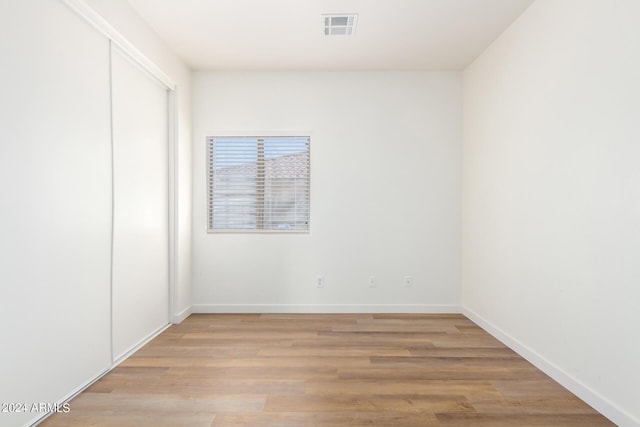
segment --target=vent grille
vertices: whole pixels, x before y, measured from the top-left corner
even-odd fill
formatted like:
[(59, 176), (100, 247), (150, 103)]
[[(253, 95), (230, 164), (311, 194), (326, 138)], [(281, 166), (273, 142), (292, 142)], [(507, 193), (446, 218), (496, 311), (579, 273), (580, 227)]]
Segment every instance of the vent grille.
[(353, 36), (355, 33), (358, 16), (357, 14), (323, 14), (324, 32), (325, 36)]

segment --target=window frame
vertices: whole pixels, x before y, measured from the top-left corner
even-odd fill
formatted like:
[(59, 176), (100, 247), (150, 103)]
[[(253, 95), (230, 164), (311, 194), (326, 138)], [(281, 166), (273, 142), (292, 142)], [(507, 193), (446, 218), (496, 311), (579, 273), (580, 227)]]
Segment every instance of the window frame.
[[(275, 133), (270, 132), (244, 133), (208, 132), (205, 138), (205, 149), (206, 153), (205, 160), (205, 189), (206, 193), (205, 197), (206, 203), (205, 213), (207, 234), (283, 234), (290, 235), (295, 234), (310, 234), (311, 230), (311, 144), (312, 136), (311, 132), (305, 132), (285, 133), (281, 132)], [(216, 138), (262, 138), (266, 139), (283, 138), (306, 138), (308, 146), (307, 152), (308, 160), (307, 168), (308, 172), (307, 179), (308, 204), (307, 208), (306, 229), (261, 229), (257, 228), (235, 229), (219, 229), (209, 228), (213, 225), (210, 219), (210, 208), (213, 206), (210, 200), (209, 176), (212, 171), (211, 167), (212, 152), (211, 154), (212, 145), (210, 141)]]

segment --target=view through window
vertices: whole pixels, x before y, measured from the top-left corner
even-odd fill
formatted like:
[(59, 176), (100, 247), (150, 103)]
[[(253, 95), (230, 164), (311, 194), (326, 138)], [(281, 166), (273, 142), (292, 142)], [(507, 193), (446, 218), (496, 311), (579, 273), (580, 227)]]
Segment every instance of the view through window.
[(309, 231), (310, 183), (310, 138), (306, 136), (264, 137), (234, 137), (207, 137), (208, 151), (208, 230), (212, 232), (219, 231)]

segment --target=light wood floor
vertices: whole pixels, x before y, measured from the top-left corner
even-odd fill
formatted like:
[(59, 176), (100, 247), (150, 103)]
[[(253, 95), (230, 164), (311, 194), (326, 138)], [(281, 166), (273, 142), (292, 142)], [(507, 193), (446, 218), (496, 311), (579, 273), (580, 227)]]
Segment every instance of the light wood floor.
[(601, 426), (613, 424), (462, 315), (389, 315), (385, 314), (339, 315), (201, 315), (191, 316), (181, 324), (170, 328), (69, 403), (72, 411), (48, 418), (41, 426), (190, 426), (361, 426), (366, 425), (415, 426)]

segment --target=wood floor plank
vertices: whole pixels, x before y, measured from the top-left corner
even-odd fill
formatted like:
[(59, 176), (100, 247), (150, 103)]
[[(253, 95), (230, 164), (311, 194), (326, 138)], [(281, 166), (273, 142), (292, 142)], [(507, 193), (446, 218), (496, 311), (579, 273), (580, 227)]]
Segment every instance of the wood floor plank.
[(466, 357), (489, 358), (504, 358), (508, 357), (515, 358), (520, 358), (520, 356), (512, 350), (505, 347), (494, 348), (462, 347), (435, 348), (437, 347), (433, 346), (430, 348), (409, 346), (408, 348), (411, 356), (420, 357), (446, 357), (451, 358)]
[(228, 314), (191, 315), (181, 324), (169, 328), (70, 402), (71, 412), (55, 414), (43, 422), (41, 426), (188, 426), (192, 427), (277, 426), (407, 426), (608, 426), (612, 423), (461, 314)]
[(182, 379), (189, 379), (196, 380), (202, 378), (260, 379), (337, 379), (337, 369), (333, 367), (283, 367), (261, 366), (249, 366), (247, 367), (226, 367), (222, 368), (212, 367), (189, 367), (185, 368), (181, 367), (173, 367), (168, 369), (166, 376)]
[(409, 427), (437, 427), (439, 424), (435, 415), (428, 413), (384, 412), (345, 412), (305, 413), (296, 412), (290, 413), (281, 412), (277, 413), (247, 414), (237, 415), (223, 414), (215, 417), (211, 427), (324, 427), (347, 426), (351, 427), (378, 426)]
[(367, 369), (359, 368), (347, 368), (339, 370), (339, 378), (344, 379), (389, 379), (419, 381), (432, 380), (503, 380), (526, 379), (541, 379), (545, 375), (535, 368), (508, 368), (494, 367), (486, 368), (448, 367), (432, 367), (388, 368), (382, 368), (372, 367)]
[(54, 416), (48, 418), (38, 426), (55, 427), (140, 427), (144, 426), (165, 427), (210, 427), (214, 421), (216, 417), (209, 414), (172, 414), (161, 416), (139, 413), (133, 414), (114, 411), (108, 414), (100, 413), (88, 415), (78, 412)]
[(459, 332), (454, 325), (440, 325), (436, 324), (412, 323), (405, 322), (404, 324), (400, 323), (375, 322), (351, 324), (337, 325), (332, 328), (332, 331), (339, 332), (405, 332), (432, 333), (436, 335), (459, 334)]
[(505, 397), (544, 397), (553, 396), (560, 397), (573, 396), (573, 394), (556, 382), (547, 378), (536, 380), (526, 380), (522, 379), (518, 380), (498, 381), (494, 381), (493, 383), (497, 390)]
[(436, 415), (440, 426), (447, 427), (512, 427), (516, 426), (521, 427), (590, 427), (611, 426), (615, 425), (599, 414), (595, 415), (591, 414), (528, 414), (524, 415), (511, 413), (507, 414), (448, 413)]
[(211, 367), (253, 367), (257, 366), (272, 367), (299, 367), (318, 368), (327, 367), (331, 368), (346, 367), (367, 367), (371, 365), (371, 361), (369, 357), (338, 357), (332, 356), (320, 357), (316, 356), (304, 357), (248, 357), (218, 358), (196, 357), (138, 357), (127, 360), (120, 366), (143, 367), (149, 366), (154, 367), (176, 367), (189, 368), (194, 366)]
[(592, 408), (584, 404), (581, 400), (574, 396), (559, 397), (555, 396), (551, 397), (532, 397), (528, 396), (519, 398), (491, 398), (471, 396), (468, 398), (477, 413), (498, 414), (553, 414), (560, 410), (565, 413), (576, 414), (596, 414), (597, 412)]
[(369, 393), (360, 395), (351, 394), (318, 395), (268, 396), (264, 411), (269, 412), (383, 412), (389, 411), (396, 412), (426, 412), (430, 413), (449, 412), (461, 412), (474, 411), (464, 396), (388, 394), (382, 395)]
[(248, 357), (255, 356), (259, 350), (259, 346), (245, 346), (241, 347), (235, 346), (223, 347), (222, 343), (218, 342), (214, 345), (208, 346), (188, 346), (181, 342), (177, 342), (176, 345), (167, 345), (163, 342), (159, 341), (152, 346), (148, 346), (144, 347), (137, 352), (134, 358), (125, 359), (128, 361), (140, 357), (152, 357), (156, 358), (169, 357), (176, 357), (195, 358), (199, 357), (214, 358), (225, 358)]
[[(406, 345), (413, 344), (418, 347), (423, 347), (434, 348), (425, 332), (416, 331), (412, 332), (402, 331), (333, 331), (329, 332), (321, 331), (317, 334), (324, 343), (334, 339), (338, 342), (345, 343), (355, 340), (369, 342), (383, 342), (392, 341), (398, 343), (397, 345)], [(431, 332), (431, 338), (447, 334), (442, 331)]]
[(499, 399), (503, 396), (490, 381), (451, 381), (447, 380), (421, 381), (409, 381), (376, 379), (374, 380), (352, 380), (330, 381), (307, 381), (305, 393), (309, 395), (318, 394), (333, 394), (340, 393), (344, 395), (370, 393), (374, 390), (390, 395), (401, 395), (405, 394), (418, 395), (422, 394), (429, 395), (462, 395), (468, 397), (491, 399), (492, 398)]
[(84, 393), (73, 400), (73, 408), (77, 411), (103, 410), (110, 405), (118, 408), (118, 412), (157, 414), (190, 413), (205, 412), (211, 414), (226, 412), (261, 412), (265, 406), (266, 396), (239, 396), (231, 395), (206, 398), (200, 397), (196, 398), (178, 395), (173, 393), (151, 394), (136, 393), (135, 395), (127, 393), (113, 393), (109, 395), (104, 394)]
[(135, 394), (176, 394), (194, 397), (224, 395), (239, 395), (298, 394), (305, 393), (305, 379), (256, 379), (222, 378), (165, 378), (151, 382), (114, 380), (110, 377), (106, 376), (84, 392), (91, 393), (111, 393), (116, 394), (120, 393)]
[(517, 368), (536, 369), (531, 364), (522, 358), (506, 357), (445, 357), (447, 356), (435, 357), (414, 356), (406, 357), (382, 357), (377, 356), (369, 358), (373, 367), (388, 367), (392, 368), (409, 367), (414, 367), (418, 368), (422, 367), (463, 368)]
[(337, 357), (357, 357), (380, 356), (409, 356), (410, 354), (408, 350), (404, 348), (397, 348), (378, 345), (379, 346), (372, 346), (354, 347), (350, 346), (334, 347), (336, 346), (328, 347), (319, 346), (315, 347), (294, 347), (290, 348), (276, 347), (272, 347), (263, 349), (258, 352), (259, 356), (302, 357), (324, 356)]

